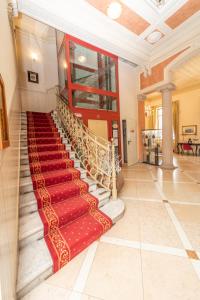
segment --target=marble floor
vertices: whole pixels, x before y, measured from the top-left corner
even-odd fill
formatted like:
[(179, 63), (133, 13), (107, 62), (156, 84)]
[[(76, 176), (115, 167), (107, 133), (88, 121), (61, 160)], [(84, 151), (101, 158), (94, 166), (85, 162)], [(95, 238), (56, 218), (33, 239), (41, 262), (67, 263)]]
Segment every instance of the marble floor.
[(164, 171), (159, 168), (143, 164), (137, 164), (130, 167), (124, 167), (122, 171), (125, 179), (125, 184), (119, 195), (126, 205), (126, 211), (124, 217), (108, 232), (98, 241), (94, 243), (62, 269), (44, 282), (23, 298), (23, 300), (96, 300), (196, 300), (200, 300), (200, 157), (182, 156), (176, 156), (173, 161), (178, 168), (172, 171)]

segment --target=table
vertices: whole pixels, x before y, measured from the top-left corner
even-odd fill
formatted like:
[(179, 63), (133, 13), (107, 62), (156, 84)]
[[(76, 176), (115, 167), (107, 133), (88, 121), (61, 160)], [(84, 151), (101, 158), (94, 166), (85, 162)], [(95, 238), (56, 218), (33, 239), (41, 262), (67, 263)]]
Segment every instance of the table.
[(200, 151), (200, 143), (190, 143), (184, 142), (181, 142), (177, 143), (177, 150), (178, 154), (181, 153), (183, 154), (184, 153), (183, 146), (184, 144), (189, 145), (195, 148), (195, 152), (194, 153), (197, 157), (198, 153), (198, 148)]

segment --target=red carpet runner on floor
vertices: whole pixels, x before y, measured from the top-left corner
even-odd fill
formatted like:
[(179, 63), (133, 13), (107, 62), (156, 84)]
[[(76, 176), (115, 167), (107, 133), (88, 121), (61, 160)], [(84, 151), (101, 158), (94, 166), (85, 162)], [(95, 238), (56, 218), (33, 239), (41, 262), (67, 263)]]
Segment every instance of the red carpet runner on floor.
[(71, 260), (75, 256), (97, 239), (112, 226), (112, 222), (110, 218), (101, 212), (98, 208), (98, 200), (88, 192), (88, 184), (80, 179), (80, 171), (74, 168), (74, 161), (69, 158), (69, 154), (65, 149), (65, 145), (62, 144), (62, 140), (50, 114), (27, 112), (27, 131), (29, 158), (30, 168), (34, 190), (38, 205), (38, 209), (44, 226), (44, 234), (47, 245), (52, 257), (54, 266), (54, 271), (58, 270)]

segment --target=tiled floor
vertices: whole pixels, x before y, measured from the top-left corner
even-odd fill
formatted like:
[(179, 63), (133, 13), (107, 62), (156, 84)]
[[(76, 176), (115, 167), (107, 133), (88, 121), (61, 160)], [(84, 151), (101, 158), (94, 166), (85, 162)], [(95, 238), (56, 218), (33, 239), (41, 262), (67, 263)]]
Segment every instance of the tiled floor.
[(188, 300), (200, 300), (200, 183), (200, 157), (176, 156), (174, 160), (178, 168), (173, 171), (164, 171), (159, 168), (143, 164), (139, 164), (129, 167), (124, 167), (123, 172), (125, 179), (125, 184), (119, 196), (126, 204), (126, 211), (124, 217), (108, 232), (98, 241), (93, 244), (61, 270), (47, 280), (26, 296), (23, 300), (96, 300)]

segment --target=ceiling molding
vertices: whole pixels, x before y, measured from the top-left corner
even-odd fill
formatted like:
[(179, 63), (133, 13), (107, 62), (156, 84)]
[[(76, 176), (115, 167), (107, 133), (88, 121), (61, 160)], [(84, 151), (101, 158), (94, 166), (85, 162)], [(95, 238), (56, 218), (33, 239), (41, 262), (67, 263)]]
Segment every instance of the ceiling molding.
[[(149, 47), (143, 47), (146, 43), (144, 40), (139, 43), (134, 43), (135, 36), (119, 24), (113, 25), (111, 20), (99, 12), (91, 17), (91, 11), (89, 10), (89, 15), (85, 14), (85, 18), (91, 18), (90, 22), (86, 23), (84, 19), (78, 17), (78, 11), (74, 14), (72, 9), (67, 1), (65, 5), (69, 5), (65, 18), (52, 8), (48, 0), (40, 0), (39, 5), (37, 0), (26, 0), (28, 1), (19, 0), (19, 11), (25, 14), (49, 25), (61, 31), (68, 33), (97, 46), (129, 60), (134, 63), (139, 64), (148, 60)], [(87, 2), (77, 0), (82, 4), (90, 6)], [(100, 20), (99, 26), (97, 26), (96, 19)], [(83, 11), (83, 7), (79, 10)], [(103, 22), (104, 26), (101, 26)], [(107, 28), (109, 28), (109, 33), (107, 29)], [(92, 7), (90, 9), (94, 10)], [(101, 15), (99, 19), (99, 14)]]
[[(20, 11), (59, 30), (72, 35), (89, 43), (91, 43), (131, 62), (138, 65), (153, 65), (161, 61), (192, 44), (193, 40), (200, 34), (200, 12), (195, 14), (175, 30), (170, 29), (164, 22), (169, 17), (185, 4), (189, 0), (168, 0), (161, 10), (152, 4), (152, 0), (121, 0), (121, 2), (142, 17), (151, 24), (139, 37), (123, 26), (112, 20), (107, 16), (90, 5), (87, 1), (81, 0), (72, 1), (60, 0), (56, 2), (47, 0), (18, 0), (18, 6)], [(148, 43), (145, 38), (156, 29), (160, 30), (165, 36), (159, 41), (152, 45)]]

